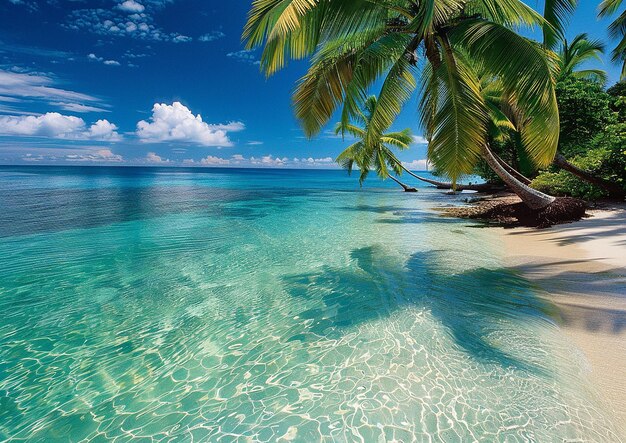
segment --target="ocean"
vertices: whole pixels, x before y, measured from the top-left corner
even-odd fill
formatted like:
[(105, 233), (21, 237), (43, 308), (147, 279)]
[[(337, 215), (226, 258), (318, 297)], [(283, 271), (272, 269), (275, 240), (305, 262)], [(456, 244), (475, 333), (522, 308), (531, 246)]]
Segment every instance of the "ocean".
[(343, 171), (255, 169), (0, 166), (0, 441), (233, 441), (368, 442), (389, 441), (486, 442), (619, 441), (614, 421), (587, 380), (585, 361), (552, 320), (554, 309), (520, 273), (502, 266), (504, 253), (498, 236), (478, 223), (441, 217), (434, 207), (462, 202), (463, 195), (452, 196), (404, 178), (421, 192), (404, 194), (393, 182), (369, 178), (363, 188)]

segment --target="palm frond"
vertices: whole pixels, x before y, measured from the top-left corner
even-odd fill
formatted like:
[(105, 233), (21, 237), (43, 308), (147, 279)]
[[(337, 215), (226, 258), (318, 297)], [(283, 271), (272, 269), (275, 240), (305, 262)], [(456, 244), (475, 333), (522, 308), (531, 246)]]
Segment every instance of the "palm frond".
[[(546, 51), (537, 44), (500, 25), (479, 20), (474, 20), (456, 28), (451, 35), (456, 45), (465, 48), (471, 58), (480, 62), (488, 72), (497, 77), (502, 83), (503, 93), (514, 99), (521, 117), (519, 124), (523, 143), (531, 159), (540, 167), (550, 164), (556, 152), (559, 134), (559, 118), (553, 79), (552, 67), (555, 63), (546, 59)], [(515, 58), (509, 55), (515, 53)]]
[(442, 39), (443, 54), (441, 66), (434, 72), (437, 82), (436, 92), (438, 96), (436, 106), (430, 122), (430, 142), (428, 148), (429, 159), (436, 169), (445, 173), (455, 183), (460, 176), (471, 173), (481, 154), (481, 150), (486, 141), (487, 113), (484, 102), (480, 94), (479, 82), (476, 74), (465, 61), (463, 55), (450, 46), (446, 40)]
[(545, 18), (546, 23), (543, 27), (543, 42), (546, 47), (550, 49), (554, 48), (558, 42), (564, 38), (564, 30), (569, 18), (571, 17), (577, 6), (578, 0), (545, 0), (544, 11), (543, 17)]

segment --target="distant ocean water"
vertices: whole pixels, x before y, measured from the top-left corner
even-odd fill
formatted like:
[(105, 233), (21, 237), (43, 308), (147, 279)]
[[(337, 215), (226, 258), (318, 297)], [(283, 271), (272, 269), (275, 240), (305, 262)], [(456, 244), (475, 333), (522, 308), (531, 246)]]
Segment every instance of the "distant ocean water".
[(501, 265), (503, 251), (494, 233), (465, 221), (442, 218), (431, 208), (460, 199), (406, 180), (421, 189), (417, 195), (399, 192), (395, 184), (370, 179), (363, 188), (343, 171), (60, 167), (0, 167), (0, 441), (148, 441), (403, 441), (488, 442), (619, 441), (614, 422), (586, 381), (583, 361), (550, 319), (551, 308), (523, 278)]

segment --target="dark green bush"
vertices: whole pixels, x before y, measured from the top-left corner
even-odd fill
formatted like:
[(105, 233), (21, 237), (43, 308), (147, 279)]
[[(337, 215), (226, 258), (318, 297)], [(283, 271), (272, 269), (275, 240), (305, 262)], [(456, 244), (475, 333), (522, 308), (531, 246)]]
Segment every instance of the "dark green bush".
[(611, 108), (614, 98), (602, 89), (601, 85), (589, 80), (572, 79), (557, 83), (556, 90), (560, 119), (560, 132), (559, 151), (567, 157), (581, 153), (587, 143), (595, 136), (604, 130), (607, 125), (615, 122), (615, 115)]
[[(618, 123), (607, 127), (582, 149), (582, 153), (570, 159), (571, 163), (580, 168), (606, 180), (619, 184), (622, 188), (626, 189), (626, 123)], [(567, 171), (553, 169), (541, 172), (532, 182), (532, 186), (542, 191), (553, 195), (568, 196), (593, 200), (606, 197), (607, 193), (602, 189), (578, 178)]]

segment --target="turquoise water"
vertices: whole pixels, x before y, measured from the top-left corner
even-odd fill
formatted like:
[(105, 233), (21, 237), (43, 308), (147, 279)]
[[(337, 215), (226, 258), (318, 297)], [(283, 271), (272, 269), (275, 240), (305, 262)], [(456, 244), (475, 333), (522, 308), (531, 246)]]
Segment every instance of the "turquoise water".
[(584, 365), (549, 316), (552, 309), (522, 277), (501, 266), (503, 252), (495, 234), (462, 221), (440, 218), (431, 208), (458, 199), (424, 187), (419, 194), (406, 194), (374, 180), (362, 189), (340, 171), (208, 170), (125, 168), (0, 168), (0, 441), (237, 441), (364, 442), (395, 441), (488, 442), (619, 441), (614, 424), (586, 380)]

